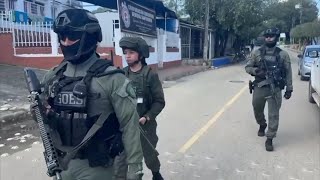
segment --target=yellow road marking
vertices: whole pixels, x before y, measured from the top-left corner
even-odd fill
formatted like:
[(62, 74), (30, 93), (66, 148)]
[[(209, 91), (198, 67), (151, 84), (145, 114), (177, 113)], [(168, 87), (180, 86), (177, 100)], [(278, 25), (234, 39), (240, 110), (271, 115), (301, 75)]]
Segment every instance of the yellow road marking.
[(207, 122), (204, 126), (191, 137), (179, 150), (180, 153), (185, 153), (200, 137), (213, 125), (226, 110), (240, 97), (247, 88), (247, 86), (245, 86), (231, 99), (220, 109), (218, 113), (216, 113), (214, 117)]

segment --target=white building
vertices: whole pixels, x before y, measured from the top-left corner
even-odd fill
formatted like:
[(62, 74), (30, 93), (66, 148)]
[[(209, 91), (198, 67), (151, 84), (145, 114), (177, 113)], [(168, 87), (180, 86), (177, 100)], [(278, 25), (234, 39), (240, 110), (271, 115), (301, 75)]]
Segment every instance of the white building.
[(98, 19), (102, 29), (103, 37), (101, 44), (100, 42), (100, 47), (104, 47), (113, 48), (117, 56), (122, 56), (122, 63), (121, 61), (122, 66), (127, 66), (126, 62), (123, 55), (122, 50), (119, 46), (119, 42), (122, 37), (127, 36), (138, 36), (146, 40), (147, 44), (149, 45), (151, 50), (150, 53), (150, 57), (146, 59), (147, 63), (151, 65), (154, 65), (161, 68), (170, 64), (176, 63), (177, 64), (181, 63), (181, 54), (180, 50), (181, 48), (180, 39), (178, 31), (178, 24), (179, 24), (178, 20), (172, 20), (176, 22), (175, 32), (170, 32), (157, 26), (156, 31), (157, 35), (156, 37), (152, 37), (144, 35), (140, 35), (133, 33), (123, 32), (121, 31), (119, 13), (116, 11), (112, 12), (107, 12), (94, 14)]
[(12, 11), (13, 15), (13, 21), (18, 22), (43, 22), (52, 21), (53, 17), (63, 10), (65, 9), (72, 8), (82, 8), (82, 2), (81, 2), (74, 0), (0, 0), (0, 12), (7, 11)]

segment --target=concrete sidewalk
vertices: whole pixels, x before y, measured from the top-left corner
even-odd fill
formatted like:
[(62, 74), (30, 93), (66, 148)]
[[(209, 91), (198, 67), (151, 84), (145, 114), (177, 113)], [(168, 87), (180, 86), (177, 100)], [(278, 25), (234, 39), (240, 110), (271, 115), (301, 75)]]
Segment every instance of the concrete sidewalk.
[[(24, 77), (23, 70), (24, 67), (16, 66), (4, 65), (0, 65), (0, 120), (0, 127), (4, 125), (28, 118), (30, 118), (30, 114), (28, 112), (29, 107), (29, 103), (27, 99), (28, 93)], [(165, 83), (168, 81), (173, 81), (182, 77), (204, 71), (208, 70), (208, 67), (200, 66), (182, 65), (174, 67), (165, 69), (159, 69), (158, 72), (160, 80)], [(46, 70), (35, 69), (39, 79), (43, 79), (42, 78), (46, 72)]]

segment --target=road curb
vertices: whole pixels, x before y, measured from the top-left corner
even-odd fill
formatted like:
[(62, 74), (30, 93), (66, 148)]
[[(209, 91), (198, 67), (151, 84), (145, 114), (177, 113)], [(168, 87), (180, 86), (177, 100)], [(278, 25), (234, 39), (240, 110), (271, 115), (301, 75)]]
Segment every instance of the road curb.
[(202, 72), (207, 71), (209, 68), (207, 66), (203, 66), (203, 67), (189, 71), (184, 72), (175, 74), (173, 75), (161, 78), (160, 80), (163, 84), (164, 81), (174, 81), (180, 79), (180, 78), (196, 74)]

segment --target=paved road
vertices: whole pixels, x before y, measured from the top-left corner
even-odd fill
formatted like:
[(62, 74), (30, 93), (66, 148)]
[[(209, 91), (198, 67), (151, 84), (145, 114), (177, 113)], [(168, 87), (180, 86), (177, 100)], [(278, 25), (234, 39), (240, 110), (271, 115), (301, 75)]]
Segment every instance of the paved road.
[[(266, 152), (264, 148), (265, 139), (256, 135), (258, 127), (255, 123), (251, 105), (251, 97), (247, 90), (247, 82), (251, 77), (244, 72), (244, 65), (237, 65), (201, 73), (181, 79), (165, 90), (167, 104), (165, 109), (158, 118), (158, 131), (160, 139), (159, 146), (160, 157), (162, 164), (162, 171), (166, 179), (179, 180), (191, 180), (195, 179), (210, 180), (318, 180), (320, 176), (320, 109), (307, 101), (307, 81), (300, 81), (297, 75), (296, 53), (290, 52), (292, 57), (294, 73), (294, 91), (292, 99), (283, 101), (283, 105), (281, 111), (279, 132), (274, 142), (275, 152)], [(37, 136), (37, 131), (32, 128), (34, 124), (29, 120), (20, 124), (16, 124), (13, 131), (8, 128), (5, 134), (1, 133), (0, 146), (1, 180), (46, 180), (45, 169), (41, 153), (42, 147)], [(147, 170), (143, 179), (151, 179), (150, 174)], [(15, 134), (22, 130), (21, 134)]]

